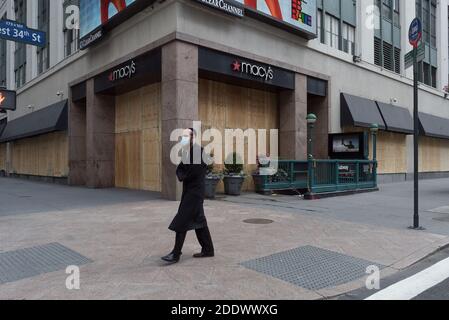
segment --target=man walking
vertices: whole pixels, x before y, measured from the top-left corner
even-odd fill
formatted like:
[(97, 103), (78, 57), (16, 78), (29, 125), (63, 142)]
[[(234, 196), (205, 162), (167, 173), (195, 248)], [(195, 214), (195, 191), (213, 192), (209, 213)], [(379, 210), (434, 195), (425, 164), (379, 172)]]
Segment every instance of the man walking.
[(195, 230), (199, 242), (202, 247), (202, 252), (194, 255), (194, 258), (203, 258), (214, 257), (214, 248), (204, 211), (205, 179), (207, 166), (203, 160), (203, 154), (204, 150), (198, 145), (193, 142), (196, 136), (194, 129), (185, 129), (181, 143), (183, 147), (183, 154), (182, 161), (179, 165), (176, 173), (179, 181), (183, 183), (183, 192), (181, 202), (178, 213), (171, 224), (169, 229), (176, 232), (175, 246), (172, 252), (161, 259), (169, 263), (175, 263), (179, 262), (186, 237), (188, 231)]

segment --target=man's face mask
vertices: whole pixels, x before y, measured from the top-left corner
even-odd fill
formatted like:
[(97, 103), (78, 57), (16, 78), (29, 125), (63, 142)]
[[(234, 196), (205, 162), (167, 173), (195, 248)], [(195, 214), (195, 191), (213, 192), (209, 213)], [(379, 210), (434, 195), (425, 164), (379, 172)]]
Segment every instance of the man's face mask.
[(182, 147), (185, 148), (190, 147), (190, 137), (183, 136), (181, 142)]

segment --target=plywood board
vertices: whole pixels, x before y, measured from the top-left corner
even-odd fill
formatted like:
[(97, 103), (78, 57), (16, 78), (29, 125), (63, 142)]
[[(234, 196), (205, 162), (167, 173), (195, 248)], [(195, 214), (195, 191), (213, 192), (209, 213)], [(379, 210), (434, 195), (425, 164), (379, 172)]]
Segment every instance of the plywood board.
[(153, 84), (116, 97), (116, 116), (115, 183), (116, 187), (154, 191), (161, 191), (161, 116), (161, 89), (160, 84)]
[(40, 176), (55, 177), (68, 177), (68, 141), (67, 132), (56, 132), (34, 137), (20, 140), (10, 143), (11, 153), (11, 173)]
[[(407, 173), (407, 141), (406, 143), (407, 136), (403, 134), (383, 131), (379, 131), (377, 137), (377, 147), (378, 173), (382, 174), (403, 173)], [(342, 131), (346, 133), (355, 132), (369, 132), (369, 157), (371, 160), (373, 156), (372, 143), (372, 135), (370, 134), (368, 129), (344, 127)]]
[(6, 170), (6, 143), (2, 143), (1, 145), (0, 143), (0, 171), (4, 170), (5, 172)]
[[(271, 92), (260, 90), (241, 87), (219, 82), (204, 79), (200, 79), (199, 88), (199, 117), (203, 127), (203, 131), (212, 128), (218, 129), (221, 133), (224, 140), (226, 129), (241, 129), (244, 131), (250, 128), (257, 130), (262, 129), (267, 129), (267, 140), (269, 141), (269, 133), (270, 129), (279, 129), (279, 109), (278, 94)], [(244, 165), (244, 171), (249, 175), (243, 187), (243, 191), (254, 191), (254, 185), (251, 176), (252, 172), (257, 169), (257, 165)], [(246, 158), (248, 153), (248, 146), (245, 142), (245, 153), (244, 157)], [(221, 182), (218, 191), (222, 192), (224, 188)], [(227, 156), (223, 148), (222, 152), (224, 160)], [(216, 170), (222, 170), (224, 166), (217, 166)], [(206, 141), (203, 145), (208, 145)]]
[(440, 139), (428, 137), (421, 137), (419, 143), (420, 141), (420, 147), (419, 151), (420, 159), (419, 167), (421, 172), (440, 172), (449, 171), (449, 140)]

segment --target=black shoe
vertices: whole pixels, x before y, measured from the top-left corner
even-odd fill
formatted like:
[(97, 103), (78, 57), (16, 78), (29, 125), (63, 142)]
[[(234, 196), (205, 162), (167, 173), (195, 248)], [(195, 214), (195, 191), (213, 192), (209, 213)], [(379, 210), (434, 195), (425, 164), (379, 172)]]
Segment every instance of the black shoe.
[(179, 254), (170, 253), (170, 254), (166, 256), (161, 258), (162, 260), (171, 264), (179, 263), (181, 255)]
[(211, 258), (215, 256), (214, 253), (202, 253), (204, 252), (193, 255), (194, 258)]

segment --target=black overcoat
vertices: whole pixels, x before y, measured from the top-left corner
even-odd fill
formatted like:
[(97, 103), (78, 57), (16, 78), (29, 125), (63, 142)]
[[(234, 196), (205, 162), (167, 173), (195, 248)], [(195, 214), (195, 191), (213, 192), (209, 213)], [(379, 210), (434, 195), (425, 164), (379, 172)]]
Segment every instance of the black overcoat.
[(204, 211), (205, 185), (205, 179), (207, 171), (207, 166), (202, 159), (203, 149), (197, 146), (194, 147), (201, 152), (196, 165), (193, 159), (193, 152), (194, 148), (191, 148), (186, 158), (191, 162), (183, 160), (179, 165), (176, 172), (179, 181), (183, 183), (183, 192), (180, 206), (177, 214), (170, 226), (169, 229), (173, 231), (182, 233), (187, 231), (201, 229), (207, 227), (207, 222)]

